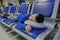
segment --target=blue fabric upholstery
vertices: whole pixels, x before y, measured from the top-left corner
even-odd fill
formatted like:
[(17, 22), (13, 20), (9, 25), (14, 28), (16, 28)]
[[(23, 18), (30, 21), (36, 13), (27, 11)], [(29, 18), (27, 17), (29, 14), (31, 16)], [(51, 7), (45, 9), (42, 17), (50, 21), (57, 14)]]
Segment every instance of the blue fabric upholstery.
[(25, 3), (23, 3), (19, 6), (18, 13), (26, 14), (28, 9), (29, 5)]
[(15, 28), (20, 31), (26, 34), (35, 39), (37, 36), (46, 30), (47, 30), (47, 27), (40, 29), (34, 29), (29, 32), (26, 32), (26, 30), (21, 28), (22, 27), (26, 25), (21, 26), (23, 25), (20, 25), (20, 23), (17, 23), (18, 25), (17, 24)]
[(3, 12), (8, 13), (9, 11), (9, 6), (5, 7), (5, 8)]
[(16, 9), (16, 6), (11, 6), (10, 11), (10, 13), (15, 13)]
[(15, 20), (8, 19), (4, 19), (6, 20), (2, 21), (9, 25), (15, 22)]
[(31, 13), (35, 14), (33, 13), (38, 13), (42, 14), (46, 17), (51, 17), (53, 10), (54, 6), (54, 2), (40, 2), (42, 3), (37, 3), (34, 5), (33, 12)]

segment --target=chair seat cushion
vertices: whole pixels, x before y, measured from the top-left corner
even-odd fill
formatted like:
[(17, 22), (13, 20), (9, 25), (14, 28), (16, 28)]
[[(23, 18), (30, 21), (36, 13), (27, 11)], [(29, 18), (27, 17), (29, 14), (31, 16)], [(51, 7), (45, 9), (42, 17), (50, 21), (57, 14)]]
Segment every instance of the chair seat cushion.
[(2, 21), (9, 25), (15, 22), (15, 21), (10, 19), (6, 19)]
[(21, 29), (20, 26), (17, 25), (15, 28), (20, 31), (22, 32), (35, 39), (38, 35), (47, 30), (47, 27), (39, 29), (32, 29), (29, 33), (28, 31), (27, 33), (25, 29)]

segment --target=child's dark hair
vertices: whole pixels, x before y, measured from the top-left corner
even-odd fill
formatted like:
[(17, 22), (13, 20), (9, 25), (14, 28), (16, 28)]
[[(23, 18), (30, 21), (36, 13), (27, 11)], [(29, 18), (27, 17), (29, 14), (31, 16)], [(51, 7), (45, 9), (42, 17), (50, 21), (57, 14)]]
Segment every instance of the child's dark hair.
[(35, 20), (37, 21), (35, 22), (42, 23), (44, 20), (44, 16), (41, 14), (39, 14), (37, 15)]

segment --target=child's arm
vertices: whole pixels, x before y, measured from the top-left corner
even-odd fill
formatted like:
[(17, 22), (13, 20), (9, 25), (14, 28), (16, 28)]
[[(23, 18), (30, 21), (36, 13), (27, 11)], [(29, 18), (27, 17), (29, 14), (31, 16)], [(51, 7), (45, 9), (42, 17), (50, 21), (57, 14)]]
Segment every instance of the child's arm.
[(17, 24), (21, 29), (25, 29), (26, 31), (30, 31), (32, 29), (30, 25), (28, 25), (24, 24), (24, 21), (27, 20), (28, 20), (28, 19), (30, 15), (31, 14), (25, 14), (21, 16), (19, 14), (18, 20), (18, 24)]
[(31, 14), (23, 14), (21, 17), (19, 14), (18, 20), (19, 22), (24, 23), (25, 20), (29, 20), (28, 19), (30, 15)]
[(25, 28), (26, 31), (28, 32), (32, 30), (32, 27), (29, 25), (28, 24)]
[(24, 29), (28, 32), (33, 29), (32, 28), (30, 25), (28, 25), (18, 22), (17, 25), (18, 28), (23, 29)]

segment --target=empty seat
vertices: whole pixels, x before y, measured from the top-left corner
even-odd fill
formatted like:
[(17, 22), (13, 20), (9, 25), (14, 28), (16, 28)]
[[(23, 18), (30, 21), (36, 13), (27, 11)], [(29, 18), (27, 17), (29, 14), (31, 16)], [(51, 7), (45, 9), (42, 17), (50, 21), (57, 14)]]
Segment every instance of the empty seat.
[(8, 6), (6, 7), (5, 8), (3, 12), (5, 13), (8, 13), (9, 11), (10, 6)]
[(25, 3), (23, 3), (19, 6), (18, 11), (18, 13), (26, 14), (28, 10), (29, 4)]
[(10, 9), (8, 15), (11, 15), (8, 17), (11, 17), (14, 13), (15, 15), (16, 10), (16, 6), (10, 6)]
[[(9, 10), (10, 6), (8, 6), (6, 7), (5, 8), (3, 12), (5, 14), (9, 13), (10, 8)], [(4, 19), (2, 15), (0, 15), (0, 19), (1, 23), (3, 18)]]
[[(14, 14), (15, 14), (16, 8), (16, 6), (9, 6), (10, 8), (8, 13), (10, 16), (9, 17)], [(7, 24), (6, 21), (9, 23), (10, 22), (14, 22), (14, 20), (7, 18), (6, 18), (2, 20), (2, 23), (6, 25)], [(7, 9), (8, 9), (8, 8), (7, 7)]]
[(13, 13), (17, 12), (16, 11), (16, 6), (11, 6), (10, 10), (10, 14)]

